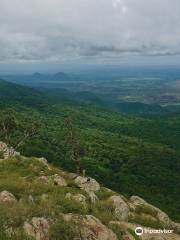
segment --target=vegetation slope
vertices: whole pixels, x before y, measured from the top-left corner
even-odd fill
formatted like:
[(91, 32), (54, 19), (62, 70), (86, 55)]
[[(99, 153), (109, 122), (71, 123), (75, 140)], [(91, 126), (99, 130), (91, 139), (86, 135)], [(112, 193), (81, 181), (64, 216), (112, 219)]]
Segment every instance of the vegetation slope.
[[(68, 117), (72, 117), (74, 127), (80, 140), (83, 144), (85, 150), (85, 154), (81, 160), (82, 166), (90, 176), (94, 177), (100, 182), (118, 192), (122, 192), (128, 196), (136, 194), (144, 198), (164, 210), (175, 220), (180, 220), (180, 205), (179, 201), (180, 191), (180, 156), (179, 152), (180, 146), (180, 115), (175, 113), (164, 116), (160, 115), (141, 117), (113, 112), (97, 106), (74, 102), (66, 97), (59, 98), (51, 96), (36, 90), (0, 81), (0, 87), (1, 109), (11, 108), (16, 112), (16, 116), (19, 122), (35, 122), (40, 124), (38, 136), (18, 149), (24, 154), (28, 156), (46, 157), (48, 161), (67, 170), (74, 171), (75, 167), (75, 163), (70, 159), (67, 153), (67, 138), (68, 130), (66, 126), (65, 121)], [(15, 135), (12, 141), (16, 140)]]

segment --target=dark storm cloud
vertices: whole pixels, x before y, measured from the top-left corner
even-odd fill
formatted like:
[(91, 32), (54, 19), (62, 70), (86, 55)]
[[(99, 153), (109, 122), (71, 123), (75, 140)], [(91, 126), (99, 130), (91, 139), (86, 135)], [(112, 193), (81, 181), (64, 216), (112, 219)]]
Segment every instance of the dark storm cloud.
[(180, 42), (180, 0), (153, 0), (149, 1), (141, 0), (61, 0), (0, 0), (0, 62), (47, 61), (56, 61), (65, 62), (69, 60), (78, 60), (88, 61), (89, 57), (101, 60), (122, 57), (127, 55), (148, 56), (175, 56), (180, 54), (179, 50)]

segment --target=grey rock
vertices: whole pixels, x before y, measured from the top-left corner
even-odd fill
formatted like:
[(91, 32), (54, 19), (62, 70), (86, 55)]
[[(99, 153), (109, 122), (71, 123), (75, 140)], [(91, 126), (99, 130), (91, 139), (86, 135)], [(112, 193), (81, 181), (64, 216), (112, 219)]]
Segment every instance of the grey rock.
[(11, 193), (7, 191), (2, 191), (0, 194), (0, 203), (3, 204), (13, 204), (17, 202), (17, 201), (14, 195)]
[(66, 214), (63, 216), (65, 221), (70, 222), (68, 221), (72, 221), (80, 225), (80, 238), (77, 237), (76, 239), (87, 240), (117, 240), (117, 237), (115, 233), (113, 233), (113, 231), (101, 223), (102, 222), (93, 216), (89, 215), (81, 216), (83, 215), (70, 214)]
[(128, 217), (130, 210), (128, 205), (123, 199), (121, 196), (113, 196), (108, 199), (111, 201), (114, 208), (114, 215), (118, 220), (123, 221), (128, 221)]
[(100, 190), (100, 186), (98, 182), (96, 180), (89, 177), (85, 178), (87, 177), (83, 177), (79, 176), (75, 179), (75, 182), (79, 187), (87, 192), (96, 192)]
[(31, 222), (28, 222), (28, 221), (24, 223), (24, 230), (27, 235), (36, 239), (37, 240), (49, 240), (49, 230), (50, 226), (48, 220), (44, 218), (39, 218), (33, 217), (35, 218), (32, 218)]
[(165, 226), (170, 226), (170, 219), (168, 215), (159, 209), (152, 205), (148, 203), (143, 199), (137, 196), (132, 196), (130, 199), (131, 202), (135, 208), (139, 206), (143, 206), (147, 207), (153, 211), (151, 212), (155, 212), (156, 214), (156, 216), (155, 216), (160, 222), (162, 224)]

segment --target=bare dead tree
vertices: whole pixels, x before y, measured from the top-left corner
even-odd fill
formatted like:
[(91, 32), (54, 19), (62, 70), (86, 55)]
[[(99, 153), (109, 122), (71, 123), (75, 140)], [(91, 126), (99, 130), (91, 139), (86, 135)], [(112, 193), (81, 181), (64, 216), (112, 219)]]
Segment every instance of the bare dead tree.
[(76, 171), (78, 175), (82, 173), (82, 159), (85, 155), (85, 149), (81, 142), (80, 143), (80, 139), (77, 134), (77, 131), (74, 125), (73, 120), (71, 117), (68, 117), (65, 121), (65, 122), (67, 129), (67, 140), (68, 152), (72, 161), (74, 161), (76, 166)]
[[(16, 150), (16, 149), (24, 144), (25, 144), (25, 142), (31, 138), (35, 137), (38, 133), (38, 129), (37, 124), (33, 124), (31, 120), (32, 119), (26, 120), (26, 124), (23, 125), (17, 118), (16, 116), (16, 112), (12, 109), (6, 109), (0, 111), (0, 134), (6, 143), (8, 147), (12, 147), (11, 146)], [(13, 136), (16, 136), (16, 140), (14, 141), (11, 140), (15, 137)]]

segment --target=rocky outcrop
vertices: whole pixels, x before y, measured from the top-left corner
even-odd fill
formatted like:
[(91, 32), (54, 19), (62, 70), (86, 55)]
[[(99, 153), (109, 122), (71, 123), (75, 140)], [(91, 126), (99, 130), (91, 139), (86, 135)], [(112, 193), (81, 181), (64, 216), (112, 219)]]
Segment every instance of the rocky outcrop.
[(89, 177), (84, 177), (78, 176), (75, 180), (75, 182), (79, 187), (87, 192), (96, 192), (100, 190), (100, 186), (98, 182), (96, 180)]
[(19, 156), (20, 154), (18, 151), (17, 153), (13, 147), (8, 147), (8, 145), (6, 143), (2, 142), (0, 142), (0, 152), (2, 153), (3, 157), (3, 159), (8, 159), (10, 157), (15, 156)]
[(89, 198), (92, 204), (93, 202), (94, 204), (99, 201), (99, 200), (95, 193), (93, 192), (88, 192)]
[(50, 183), (54, 185), (61, 186), (59, 187), (63, 187), (67, 186), (66, 180), (61, 176), (57, 174), (56, 174), (52, 176), (42, 176), (38, 177), (38, 180), (44, 183)]
[(179, 235), (180, 233), (180, 223), (175, 223), (177, 222), (170, 221), (170, 225)]
[(25, 222), (24, 225), (24, 230), (27, 235), (36, 239), (37, 240), (49, 240), (49, 228), (50, 228), (48, 220), (44, 218), (38, 218), (34, 217), (30, 222)]
[[(135, 229), (138, 227), (146, 228), (147, 230), (147, 227), (140, 226), (139, 224), (134, 223), (122, 222), (116, 221), (112, 221), (108, 224), (111, 226), (116, 226), (117, 229), (118, 227), (122, 234), (122, 240), (133, 240), (135, 239), (131, 233), (133, 232), (135, 235)], [(167, 233), (147, 233), (144, 232), (138, 239), (145, 240), (180, 240), (180, 236), (174, 233), (167, 234)], [(149, 230), (155, 230), (153, 229), (148, 227)]]
[(51, 168), (49, 164), (48, 163), (47, 159), (43, 157), (39, 158), (37, 158), (37, 160), (45, 165), (48, 169), (49, 170), (51, 170)]
[(79, 176), (75, 178), (75, 182), (76, 184), (77, 185), (88, 194), (90, 199), (92, 203), (96, 203), (94, 202), (98, 201), (98, 197), (95, 195), (95, 191), (96, 192), (100, 190), (100, 185), (96, 180), (89, 177), (83, 177)]
[(149, 212), (164, 226), (170, 226), (170, 220), (167, 214), (162, 211), (159, 209), (148, 203), (144, 200), (141, 198), (137, 196), (132, 196), (130, 199), (131, 202), (134, 208), (137, 209), (139, 207), (143, 209), (143, 208), (148, 210), (148, 212)]
[(0, 203), (2, 204), (6, 204), (11, 205), (17, 202), (17, 201), (14, 195), (11, 193), (7, 191), (2, 191), (0, 194)]
[(43, 183), (49, 183), (49, 178), (46, 176), (42, 176), (38, 177), (38, 180), (42, 182)]
[[(35, 158), (29, 159), (21, 156), (11, 161), (1, 159), (0, 163), (2, 176), (6, 176), (8, 189), (14, 189), (16, 177), (17, 179), (17, 184), (22, 181), (22, 185), (17, 187), (20, 198), (17, 200), (13, 194), (6, 191), (0, 192), (0, 203), (2, 211), (1, 215), (3, 224), (2, 225), (3, 233), (10, 235), (17, 234), (25, 232), (31, 238), (37, 240), (50, 240), (53, 234), (60, 239), (62, 237), (57, 235), (65, 230), (65, 235), (69, 236), (73, 240), (79, 239), (84, 240), (118, 240), (116, 234), (121, 236), (121, 240), (134, 240), (134, 232), (140, 223), (150, 229), (154, 227), (166, 229), (174, 229), (174, 233), (170, 234), (144, 234), (139, 239), (146, 240), (179, 240), (180, 238), (176, 233), (180, 233), (180, 224), (170, 220), (167, 214), (147, 202), (138, 196), (132, 196), (129, 201), (123, 196), (106, 188), (100, 186), (98, 182), (92, 178), (80, 176), (76, 174), (66, 172), (49, 166), (46, 159), (42, 158)], [(14, 217), (17, 210), (21, 213), (23, 213), (23, 217)], [(7, 169), (12, 171), (12, 175), (7, 176)], [(22, 171), (18, 171), (22, 164)], [(41, 214), (46, 217), (37, 217)], [(7, 225), (6, 216), (9, 218)], [(83, 213), (88, 215), (79, 215)], [(48, 206), (47, 210), (43, 209)], [(16, 161), (18, 163), (15, 168)], [(27, 172), (27, 176), (23, 175)], [(33, 211), (29, 211), (32, 207)]]
[(111, 231), (113, 230), (111, 230), (101, 223), (100, 220), (99, 220), (93, 216), (89, 215), (84, 216), (80, 215), (70, 214), (66, 214), (63, 216), (65, 221), (69, 222), (71, 221), (75, 223), (80, 224), (80, 232), (81, 240), (117, 240), (117, 238), (116, 234)]
[(128, 221), (128, 217), (130, 210), (128, 205), (123, 199), (121, 196), (113, 196), (108, 199), (112, 202), (112, 206), (114, 207), (114, 215), (118, 220), (123, 221)]
[(53, 180), (54, 185), (61, 186), (62, 187), (67, 186), (67, 184), (64, 178), (57, 174), (56, 174), (50, 178), (54, 179)]

